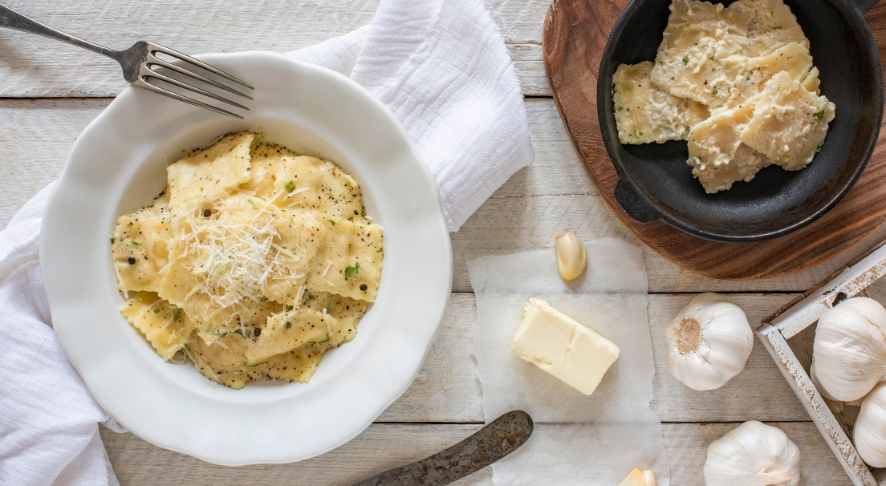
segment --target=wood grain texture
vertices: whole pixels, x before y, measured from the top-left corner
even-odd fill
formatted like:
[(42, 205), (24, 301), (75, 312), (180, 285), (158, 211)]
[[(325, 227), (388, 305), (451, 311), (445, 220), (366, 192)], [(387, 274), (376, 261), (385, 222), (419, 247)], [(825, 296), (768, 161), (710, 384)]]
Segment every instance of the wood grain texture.
[[(791, 234), (771, 241), (742, 244), (731, 244), (712, 242), (688, 235), (660, 221), (643, 224), (637, 222), (621, 210), (614, 198), (614, 190), (618, 177), (603, 145), (597, 116), (596, 99), (598, 72), (602, 54), (611, 28), (628, 1), (624, 0), (589, 1), (585, 0), (554, 0), (546, 18), (543, 38), (545, 66), (556, 102), (573, 142), (588, 173), (598, 187), (606, 203), (632, 233), (659, 254), (683, 267), (704, 275), (726, 279), (758, 279), (784, 275), (820, 264), (844, 252), (874, 232), (886, 218), (886, 137), (886, 131), (881, 132), (877, 147), (865, 172), (856, 185), (844, 199), (821, 219)], [(886, 50), (886, 2), (874, 7), (867, 19), (872, 24), (881, 54)]]
[[(121, 486), (150, 484), (156, 486), (228, 486), (248, 484), (255, 486), (293, 484), (301, 486), (318, 486), (349, 485), (383, 471), (421, 459), (457, 442), (480, 428), (480, 424), (374, 424), (352, 441), (329, 453), (300, 463), (273, 465), (261, 465), (232, 468), (212, 465), (190, 457), (156, 447), (130, 434), (117, 434), (102, 427), (101, 434)], [(708, 444), (735, 428), (738, 424), (663, 424), (663, 440), (671, 465), (671, 484), (675, 486), (705, 486), (702, 471)], [(774, 423), (796, 443), (801, 453), (801, 473), (803, 486), (835, 486), (849, 484), (845, 474), (812, 423)], [(489, 486), (493, 484), (491, 466), (452, 484), (456, 486)], [(588, 462), (588, 476), (593, 476), (594, 465), (592, 457)]]
[[(11, 0), (3, 3), (16, 11), (70, 34), (116, 49), (124, 49), (140, 39), (154, 41), (190, 54), (260, 50), (287, 52), (312, 45), (368, 24), (373, 18), (379, 0), (340, 0), (321, 2), (299, 2), (292, 0), (277, 0), (232, 2), (221, 0), (165, 0), (146, 2), (139, 0), (86, 0), (77, 2), (49, 0)], [(126, 86), (117, 64), (111, 60), (58, 42), (32, 35), (0, 29), (0, 97), (114, 97)], [(497, 0), (486, 2), (504, 38), (516, 67), (524, 94), (531, 96), (550, 96), (541, 56), (541, 28), (549, 0), (514, 1)]]
[[(556, 235), (572, 228), (581, 238), (620, 237), (641, 244), (611, 211), (597, 189), (587, 176), (566, 132), (553, 101), (549, 99), (528, 99), (525, 104), (532, 133), (537, 148), (535, 161), (509, 179), (466, 223), (458, 233), (452, 234), (455, 264), (453, 287), (454, 292), (471, 292), (465, 261), (485, 255), (512, 253), (552, 247)], [(75, 139), (85, 126), (107, 106), (110, 100), (105, 98), (86, 99), (0, 99), (0, 160), (6, 161), (0, 167), (0, 227), (4, 226), (25, 202), (43, 187), (58, 177)], [(716, 280), (681, 268), (644, 246), (650, 292), (753, 291), (805, 291), (831, 274), (835, 270), (886, 236), (885, 226), (878, 233), (845, 254), (809, 270), (769, 280), (749, 281)]]

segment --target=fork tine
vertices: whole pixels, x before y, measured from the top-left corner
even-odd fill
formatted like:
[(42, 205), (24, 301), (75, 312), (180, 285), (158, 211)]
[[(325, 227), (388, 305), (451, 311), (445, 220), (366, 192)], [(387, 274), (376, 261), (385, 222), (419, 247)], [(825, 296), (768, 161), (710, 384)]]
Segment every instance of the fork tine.
[(151, 84), (147, 82), (143, 79), (139, 79), (136, 83), (132, 83), (133, 86), (136, 86), (173, 99), (194, 105), (217, 113), (233, 117), (239, 119), (243, 119), (243, 117), (239, 115), (193, 99), (180, 95), (179, 94)]
[(242, 109), (249, 110), (249, 108), (243, 105), (225, 98), (216, 94), (199, 87), (191, 85), (170, 77), (156, 72), (147, 68), (143, 68), (144, 70), (141, 74), (143, 78), (149, 77), (153, 77), (174, 85), (200, 94)]
[(148, 66), (153, 65), (158, 65), (171, 70), (207, 83), (211, 85), (248, 99), (252, 100), (253, 98), (243, 93), (216, 81), (196, 73), (189, 71), (171, 63), (162, 60), (153, 55), (152, 54), (146, 62)]
[(191, 63), (220, 76), (250, 89), (254, 89), (254, 87), (234, 76), (210, 65), (180, 52), (158, 44), (153, 43), (149, 43), (149, 51), (152, 55), (156, 52), (162, 52), (177, 58), (183, 61)]

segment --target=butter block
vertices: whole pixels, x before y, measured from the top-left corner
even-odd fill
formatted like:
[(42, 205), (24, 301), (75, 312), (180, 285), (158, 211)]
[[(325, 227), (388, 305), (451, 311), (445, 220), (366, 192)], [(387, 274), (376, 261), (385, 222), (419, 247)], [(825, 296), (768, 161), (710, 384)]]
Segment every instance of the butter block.
[(532, 363), (586, 395), (592, 395), (609, 368), (619, 357), (619, 348), (612, 342), (557, 310), (541, 299), (531, 298), (524, 309), (523, 319), (512, 341), (511, 346), (520, 358)]

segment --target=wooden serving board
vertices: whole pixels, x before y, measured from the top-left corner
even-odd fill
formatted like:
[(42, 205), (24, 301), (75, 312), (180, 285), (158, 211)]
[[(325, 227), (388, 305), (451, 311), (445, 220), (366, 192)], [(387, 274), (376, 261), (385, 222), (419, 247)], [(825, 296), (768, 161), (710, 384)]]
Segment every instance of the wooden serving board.
[[(881, 130), (877, 146), (864, 174), (846, 197), (824, 216), (806, 227), (780, 238), (763, 242), (736, 244), (713, 242), (689, 235), (660, 221), (644, 224), (636, 222), (621, 209), (613, 195), (618, 178), (603, 143), (598, 120), (596, 101), (598, 72), (602, 55), (612, 27), (629, 0), (553, 0), (544, 23), (543, 46), (544, 62), (553, 96), (570, 137), (587, 172), (610, 207), (632, 233), (656, 252), (686, 269), (711, 277), (725, 279), (761, 279), (779, 276), (817, 265), (849, 249), (869, 235), (886, 220), (886, 130)], [(881, 58), (886, 58), (886, 2), (880, 2), (866, 16), (879, 48)]]

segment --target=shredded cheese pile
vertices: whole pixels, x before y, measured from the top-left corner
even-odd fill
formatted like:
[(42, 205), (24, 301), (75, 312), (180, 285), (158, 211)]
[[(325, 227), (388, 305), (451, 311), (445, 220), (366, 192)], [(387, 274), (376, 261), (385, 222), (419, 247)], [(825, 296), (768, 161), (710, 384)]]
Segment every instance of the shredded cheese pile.
[[(223, 222), (226, 208), (222, 206), (209, 217), (194, 218), (192, 231), (182, 235), (186, 255), (195, 257), (196, 263), (186, 268), (195, 275), (202, 276), (186, 298), (199, 291), (208, 296), (217, 308), (244, 307), (242, 303), (247, 300), (256, 303), (266, 300), (267, 286), (271, 281), (300, 279), (305, 275), (294, 273), (284, 258), (297, 259), (302, 258), (274, 242), (279, 236), (274, 226), (273, 213), (261, 211), (250, 221)], [(236, 319), (236, 311), (229, 320)]]

